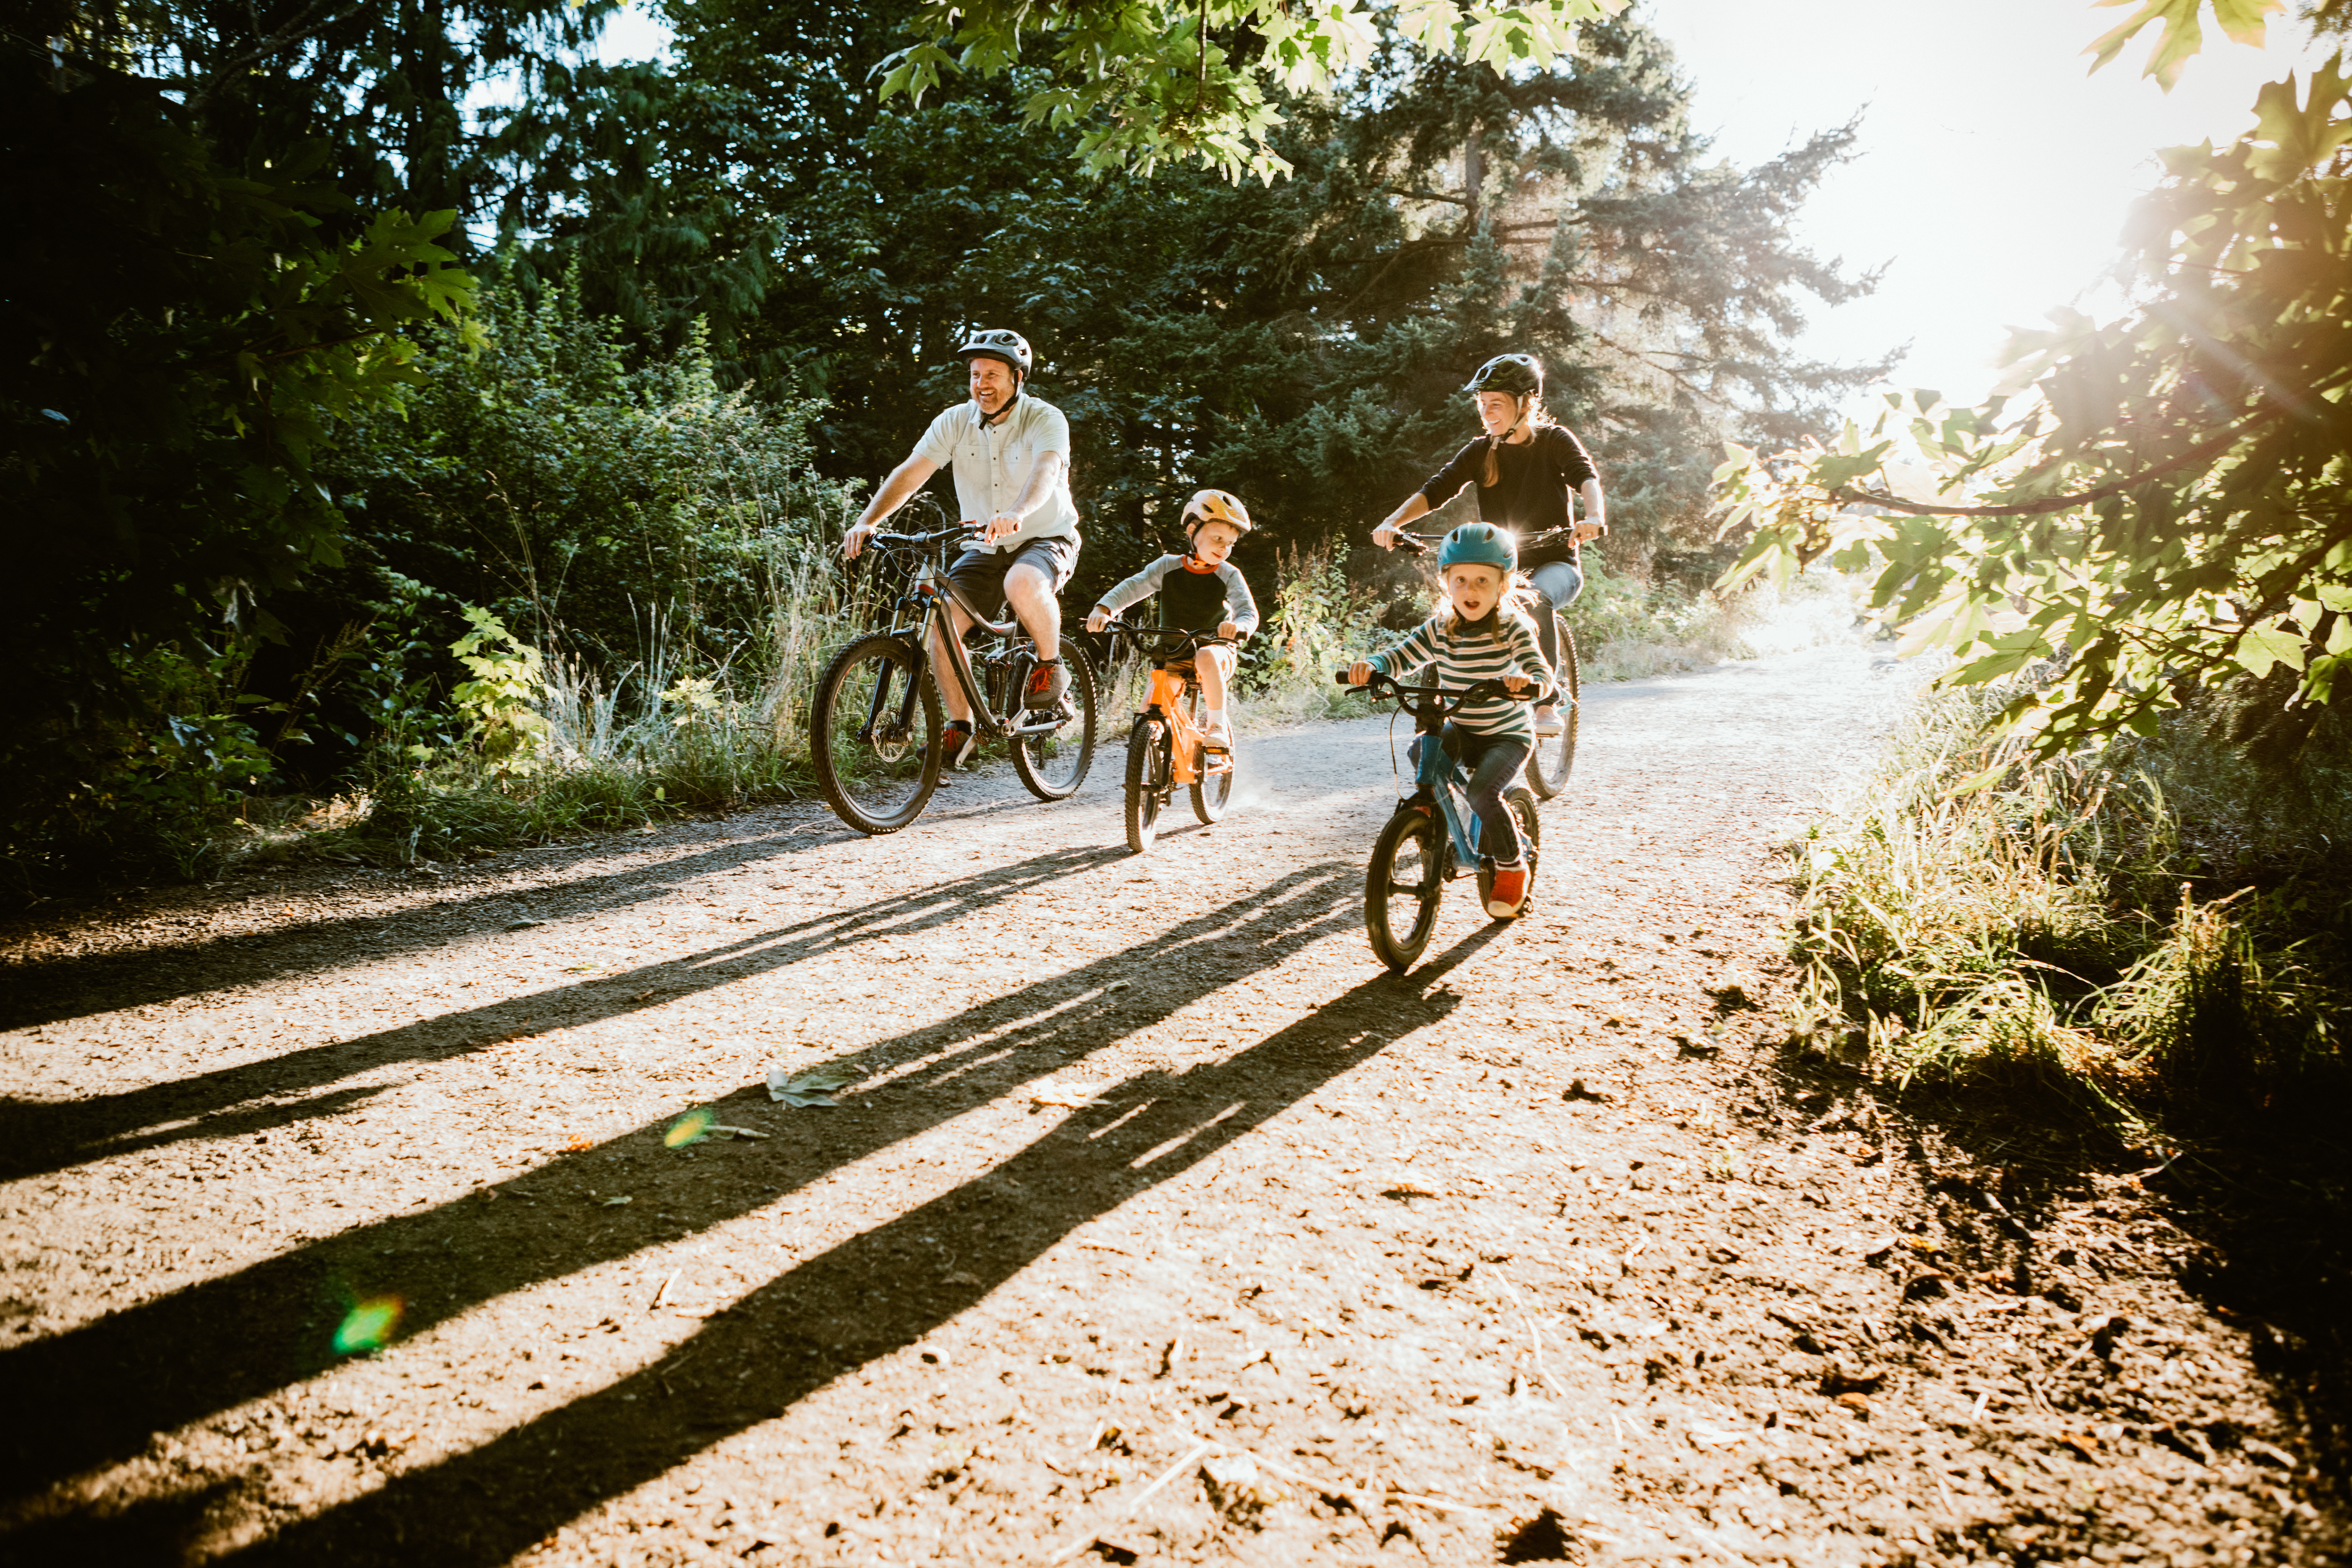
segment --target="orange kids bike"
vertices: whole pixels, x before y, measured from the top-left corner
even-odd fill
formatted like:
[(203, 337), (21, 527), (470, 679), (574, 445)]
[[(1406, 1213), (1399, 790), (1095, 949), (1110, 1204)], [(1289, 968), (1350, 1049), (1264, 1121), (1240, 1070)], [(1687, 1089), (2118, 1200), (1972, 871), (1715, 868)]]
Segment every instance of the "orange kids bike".
[(1199, 721), (1200, 692), (1193, 659), (1201, 648), (1235, 646), (1235, 641), (1205, 632), (1138, 626), (1114, 617), (1108, 624), (1115, 638), (1124, 637), (1154, 661), (1147, 694), (1129, 731), (1126, 783), (1127, 840), (1134, 853), (1148, 853), (1155, 841), (1159, 816), (1179, 785), (1189, 786), (1193, 813), (1203, 826), (1219, 821), (1231, 796), (1234, 763), (1230, 749), (1206, 744)]

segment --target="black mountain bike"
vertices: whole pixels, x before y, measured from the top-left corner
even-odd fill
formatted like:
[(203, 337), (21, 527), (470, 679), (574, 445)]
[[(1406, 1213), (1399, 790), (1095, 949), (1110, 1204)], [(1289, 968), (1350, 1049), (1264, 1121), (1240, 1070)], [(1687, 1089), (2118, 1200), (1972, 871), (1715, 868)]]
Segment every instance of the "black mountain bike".
[[(860, 636), (836, 653), (819, 677), (810, 719), (812, 752), (820, 784), (830, 805), (846, 824), (871, 836), (898, 831), (918, 819), (937, 786), (944, 755), (941, 705), (926, 651), (935, 632), (948, 643), (953, 677), (971, 707), (981, 741), (1008, 740), (1014, 767), (1025, 787), (1044, 801), (1066, 799), (1082, 784), (1090, 765), (1097, 727), (1097, 682), (1083, 647), (1066, 636), (1058, 651), (1069, 678), (1068, 695), (1056, 710), (1029, 710), (1023, 706), (1036, 659), (1031, 641), (1009, 610), (1002, 621), (991, 621), (967, 601), (962, 607), (980, 619), (962, 640), (952, 637), (946, 573), (951, 549), (977, 537), (978, 529), (955, 523), (915, 532), (876, 532), (867, 546), (890, 588), (880, 616), (890, 624)], [(937, 505), (923, 497), (913, 504), (939, 520)]]
[[(1559, 658), (1554, 672), (1563, 710), (1561, 733), (1553, 737), (1538, 737), (1526, 770), (1528, 784), (1539, 797), (1549, 799), (1560, 795), (1568, 786), (1575, 757), (1580, 706), (1580, 683), (1577, 648), (1565, 614), (1554, 610)], [(1419, 554), (1443, 541), (1442, 534), (1415, 533), (1398, 530), (1400, 545)], [(1550, 530), (1521, 542), (1522, 550), (1548, 542), (1570, 531)]]

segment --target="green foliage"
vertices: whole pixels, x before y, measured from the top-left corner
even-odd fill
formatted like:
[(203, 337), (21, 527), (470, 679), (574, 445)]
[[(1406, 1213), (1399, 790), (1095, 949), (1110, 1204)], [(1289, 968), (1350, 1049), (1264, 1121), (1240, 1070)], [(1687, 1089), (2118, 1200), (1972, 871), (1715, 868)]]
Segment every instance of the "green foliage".
[(74, 216), (34, 225), (0, 262), (0, 291), (13, 302), (0, 331), (17, 372), (0, 398), (1, 458), (17, 528), (1, 646), (17, 679), (16, 718), (0, 749), (0, 838), (19, 866), (93, 853), (177, 861), (180, 829), (253, 772), (250, 745), (219, 742), (247, 721), (218, 680), (276, 629), (264, 601), (341, 557), (340, 518), (317, 482), (320, 451), (353, 416), (389, 405), (414, 378), (412, 330), (431, 321), (462, 332), (471, 282), (437, 242), (451, 216), (352, 215), (311, 149), (246, 169), (226, 163), (154, 83), (97, 70), (54, 73), (16, 49), (0, 55), (0, 141), (42, 153), (17, 160), (14, 176), (27, 209)]
[(1988, 741), (1982, 727), (1995, 702), (1960, 693), (1931, 700), (1899, 738), (1894, 754), (1794, 847), (1803, 890), (1795, 947), (1819, 1006), (1867, 1040), (1873, 1070), (1895, 1081), (2047, 1092), (2117, 1126), (2159, 1122), (2181, 1128), (2256, 1115), (2310, 1127), (2339, 1115), (2352, 1076), (2336, 1021), (2352, 992), (2352, 886), (2322, 842), (2352, 823), (2341, 732), (2324, 748), (2337, 763), (2317, 786), (2286, 787), (2244, 766), (2215, 732), (2211, 712), (2175, 714), (2153, 739), (2126, 738), (2056, 758), (2032, 759), (2017, 742)]
[(1879, 563), (1874, 606), (1906, 625), (1913, 647), (1941, 647), (1958, 656), (1951, 684), (1985, 686), (2053, 658), (2064, 665), (2055, 679), (2018, 689), (2002, 719), (2053, 755), (2095, 736), (2155, 733), (2162, 714), (2196, 692), (2289, 671), (2296, 677), (2246, 732), (2307, 733), (2352, 655), (2352, 85), (2337, 60), (2263, 89), (2256, 126), (2231, 146), (2170, 149), (2165, 183), (2137, 211), (2126, 260), (2145, 303), (2106, 325), (2071, 311), (2053, 312), (2054, 330), (2012, 340), (2011, 393), (1978, 408), (1952, 408), (1932, 391), (1894, 395), (1867, 432), (1850, 425), (1836, 442), (1765, 459), (1738, 446), (1719, 471), (1727, 528), (1755, 531), (1729, 581), (1787, 571), (1825, 552), (1846, 567)]
[(545, 676), (541, 651), (519, 641), (499, 616), (469, 605), (461, 611), (472, 629), (451, 646), (451, 653), (472, 677), (451, 689), (450, 704), (469, 721), (482, 758), (504, 774), (524, 775), (535, 770), (549, 725), (534, 709), (544, 694)]
[[(819, 459), (826, 473), (866, 485), (903, 458), (939, 407), (962, 397), (957, 334), (974, 321), (1018, 325), (1041, 349), (1034, 390), (1069, 413), (1077, 447), (1073, 478), (1088, 535), (1076, 593), (1101, 586), (1165, 545), (1176, 500), (1202, 483), (1237, 489), (1265, 521), (1242, 565), (1264, 574), (1276, 552), (1362, 531), (1475, 431), (1459, 388), (1469, 369), (1504, 346), (1531, 348), (1553, 367), (1552, 411), (1590, 437), (1605, 469), (1626, 569), (1705, 557), (1701, 496), (1720, 433), (1786, 439), (1870, 371), (1804, 363), (1784, 346), (1809, 302), (1849, 299), (1866, 286), (1801, 253), (1787, 228), (1809, 191), (1853, 148), (1852, 128), (1830, 132), (1758, 170), (1724, 167), (1688, 127), (1672, 59), (1653, 34), (1622, 19), (1584, 25), (1575, 55), (1541, 72), (1432, 58), (1383, 23), (1368, 68), (1335, 98), (1286, 97), (1271, 139), (1294, 177), (1234, 185), (1203, 167), (1165, 166), (1151, 179), (1087, 179), (1071, 161), (1080, 132), (1020, 126), (1020, 105), (1052, 79), (1026, 65), (883, 113), (856, 73), (888, 54), (901, 13), (700, 5), (678, 19), (678, 75), (730, 107), (668, 132), (642, 190), (650, 210), (698, 210), (718, 171), (732, 171), (739, 217), (709, 229), (714, 256), (747, 233), (750, 215), (775, 215), (778, 258), (756, 311), (714, 326), (713, 342), (737, 345), (721, 375), (771, 374), (827, 395)], [(683, 299), (694, 275), (662, 261), (663, 292)], [(560, 263), (558, 246), (531, 258), (538, 276)]]
[(824, 552), (849, 502), (845, 492), (810, 475), (813, 401), (755, 402), (746, 391), (721, 393), (699, 341), (631, 369), (614, 322), (589, 318), (570, 289), (543, 288), (535, 308), (504, 287), (488, 296), (479, 349), (446, 335), (428, 340), (418, 386), (401, 409), (362, 421), (333, 462), (331, 478), (357, 548), (369, 558), (467, 604), (487, 606), (534, 647), (566, 648), (609, 679), (661, 643), (696, 674), (756, 658), (778, 576)]
[(919, 42), (889, 57), (882, 98), (904, 93), (919, 102), (946, 69), (993, 76), (1012, 68), (1033, 39), (1049, 50), (1047, 78), (1029, 91), (1021, 109), (1025, 124), (1081, 128), (1076, 155), (1089, 173), (1131, 167), (1149, 174), (1162, 160), (1195, 160), (1234, 178), (1246, 172), (1269, 182), (1293, 169), (1269, 134), (1282, 121), (1277, 100), (1319, 93), (1375, 63), (1384, 28), (1419, 50), (1501, 70), (1521, 64), (1546, 69), (1573, 50), (1579, 23), (1618, 13), (1625, 0), (1539, 0), (1510, 6), (1464, 5), (1453, 0), (1404, 0), (1383, 16), (1354, 0), (1212, 0), (1110, 4), (1086, 0), (1040, 6), (1024, 0), (933, 1), (918, 8), (910, 25)]

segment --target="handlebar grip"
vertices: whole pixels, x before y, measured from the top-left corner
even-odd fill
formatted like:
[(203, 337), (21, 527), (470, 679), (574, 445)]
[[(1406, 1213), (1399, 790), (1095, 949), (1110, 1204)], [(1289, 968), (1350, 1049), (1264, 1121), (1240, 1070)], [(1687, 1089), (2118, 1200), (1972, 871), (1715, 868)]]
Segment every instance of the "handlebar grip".
[(1350, 672), (1349, 668), (1340, 668), (1333, 672), (1335, 684), (1344, 687), (1351, 686), (1353, 682), (1349, 679)]

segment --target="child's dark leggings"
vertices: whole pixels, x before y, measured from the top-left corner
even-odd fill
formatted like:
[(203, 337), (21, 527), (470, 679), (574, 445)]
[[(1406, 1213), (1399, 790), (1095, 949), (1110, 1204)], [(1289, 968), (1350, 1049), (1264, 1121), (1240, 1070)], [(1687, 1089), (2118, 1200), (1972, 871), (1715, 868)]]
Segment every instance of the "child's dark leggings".
[[(1504, 801), (1504, 793), (1524, 770), (1532, 750), (1531, 742), (1517, 736), (1480, 734), (1448, 723), (1444, 730), (1444, 749), (1460, 762), (1468, 776), (1466, 796), (1481, 825), (1480, 853), (1506, 864), (1520, 859), (1523, 848), (1517, 821)], [(1415, 735), (1410, 754), (1418, 771), (1428, 735)]]

